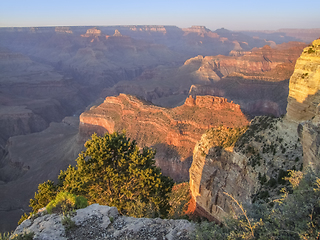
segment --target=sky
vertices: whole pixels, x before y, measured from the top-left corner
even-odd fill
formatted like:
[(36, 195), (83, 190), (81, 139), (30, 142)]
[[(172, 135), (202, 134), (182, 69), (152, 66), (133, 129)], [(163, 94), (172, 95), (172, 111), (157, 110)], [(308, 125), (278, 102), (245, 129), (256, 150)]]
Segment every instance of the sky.
[(196, 25), (206, 26), (208, 29), (214, 30), (222, 27), (231, 30), (275, 30), (283, 28), (320, 28), (320, 0), (271, 0), (267, 1), (255, 0), (198, 0), (194, 1), (172, 0), (149, 1), (141, 0), (92, 0), (88, 1), (76, 0), (0, 0), (0, 27), (26, 27), (49, 26), (95, 26), (118, 25), (172, 25), (184, 28)]

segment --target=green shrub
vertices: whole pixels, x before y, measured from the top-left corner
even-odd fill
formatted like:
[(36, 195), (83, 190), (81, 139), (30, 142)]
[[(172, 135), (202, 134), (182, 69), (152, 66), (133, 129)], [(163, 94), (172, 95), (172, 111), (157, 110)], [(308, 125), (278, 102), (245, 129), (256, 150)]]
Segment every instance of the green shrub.
[(73, 210), (87, 207), (88, 205), (87, 199), (81, 196), (77, 196), (73, 194), (67, 193), (69, 192), (60, 192), (56, 197), (56, 198), (49, 203), (46, 207), (48, 213), (65, 213)]

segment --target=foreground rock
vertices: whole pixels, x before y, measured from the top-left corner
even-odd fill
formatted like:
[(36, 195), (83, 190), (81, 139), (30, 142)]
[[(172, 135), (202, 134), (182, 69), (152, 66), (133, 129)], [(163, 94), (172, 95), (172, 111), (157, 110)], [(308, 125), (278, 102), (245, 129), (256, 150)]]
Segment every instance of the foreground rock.
[(147, 240), (151, 239), (184, 240), (191, 239), (187, 236), (194, 230), (194, 224), (189, 222), (186, 220), (178, 220), (138, 218), (123, 216), (119, 215), (118, 211), (115, 207), (103, 206), (94, 203), (86, 208), (77, 210), (70, 219), (72, 224), (65, 224), (63, 216), (55, 214), (50, 214), (44, 215), (35, 219), (28, 219), (18, 226), (13, 235), (31, 232), (34, 232), (34, 239), (40, 240), (55, 239), (67, 240), (76, 239), (110, 239), (114, 240), (126, 239)]

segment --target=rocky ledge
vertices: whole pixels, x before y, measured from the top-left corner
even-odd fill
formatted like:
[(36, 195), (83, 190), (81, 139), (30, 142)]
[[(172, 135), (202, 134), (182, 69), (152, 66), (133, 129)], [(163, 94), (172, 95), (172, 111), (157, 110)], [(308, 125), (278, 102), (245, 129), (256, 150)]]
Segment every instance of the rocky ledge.
[(11, 238), (17, 234), (34, 233), (34, 239), (41, 240), (57, 239), (61, 240), (72, 239), (110, 239), (114, 240), (121, 239), (131, 239), (142, 240), (146, 239), (186, 240), (190, 239), (189, 235), (194, 229), (194, 224), (186, 220), (179, 220), (138, 218), (124, 216), (120, 216), (116, 207), (102, 206), (98, 204), (92, 204), (86, 208), (78, 210), (70, 216), (66, 217), (56, 214), (44, 214), (45, 211), (38, 217), (34, 219), (27, 219), (17, 227)]

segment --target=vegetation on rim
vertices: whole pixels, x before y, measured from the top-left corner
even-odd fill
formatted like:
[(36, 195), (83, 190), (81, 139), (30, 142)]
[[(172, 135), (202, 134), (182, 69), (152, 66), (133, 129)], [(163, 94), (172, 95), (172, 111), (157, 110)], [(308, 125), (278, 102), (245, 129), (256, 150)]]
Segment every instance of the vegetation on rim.
[[(78, 155), (76, 167), (69, 166), (67, 170), (60, 172), (57, 184), (49, 180), (47, 182), (40, 184), (34, 198), (30, 200), (30, 206), (35, 214), (40, 209), (56, 198), (63, 198), (62, 192), (75, 195), (74, 200), (76, 202), (80, 195), (87, 199), (89, 204), (96, 203), (103, 205), (113, 206), (117, 207), (120, 213), (136, 217), (166, 217), (170, 207), (168, 193), (170, 193), (173, 185), (172, 179), (162, 175), (160, 169), (155, 166), (154, 156), (155, 152), (151, 149), (147, 148), (139, 149), (135, 141), (131, 141), (126, 137), (125, 133), (120, 134), (116, 132), (112, 134), (107, 134), (103, 137), (99, 137), (94, 134), (91, 139), (85, 143), (86, 151)], [(24, 215), (22, 220), (26, 218)], [(71, 206), (64, 206), (67, 208)]]

